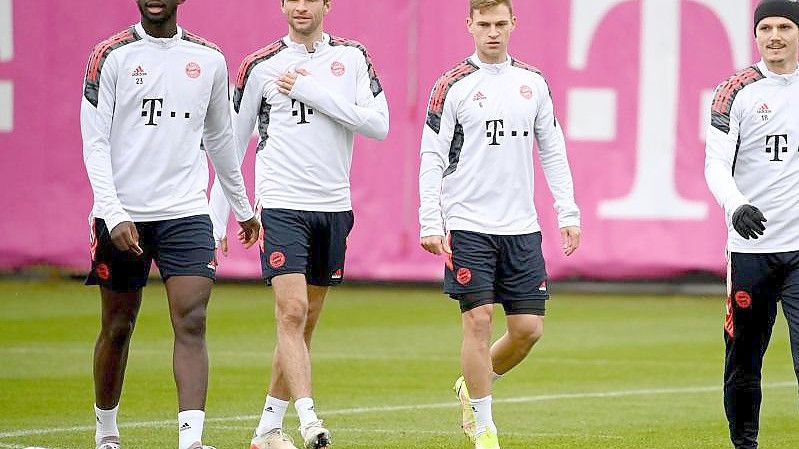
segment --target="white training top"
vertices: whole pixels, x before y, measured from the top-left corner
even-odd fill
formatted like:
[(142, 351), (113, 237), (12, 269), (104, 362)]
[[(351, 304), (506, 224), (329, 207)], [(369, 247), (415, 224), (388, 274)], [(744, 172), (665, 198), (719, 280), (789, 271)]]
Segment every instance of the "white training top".
[(236, 153), (229, 108), (229, 86), (224, 56), (213, 44), (180, 28), (173, 38), (155, 38), (147, 35), (140, 23), (96, 45), (90, 58), (85, 79), (81, 111), (84, 159), (94, 195), (92, 216), (104, 219), (110, 231), (122, 221), (158, 221), (209, 213), (206, 191), (209, 178), (206, 154), (210, 157), (239, 222), (252, 218), (253, 212), (246, 195)]
[[(240, 66), (234, 98), (235, 123), (240, 159), (244, 156), (257, 120), (259, 137), (255, 167), (256, 196), (262, 207), (312, 211), (335, 212), (351, 210), (350, 177), (354, 133), (381, 140), (387, 136), (389, 125), (388, 105), (380, 82), (365, 48), (357, 42), (323, 34), (322, 40), (315, 43), (313, 53), (303, 44), (294, 43), (288, 36), (246, 57)], [(228, 213), (223, 200), (213, 188), (211, 198), (212, 216), (217, 240), (224, 236)], [(279, 93), (276, 82), (283, 74), (304, 68), (310, 75), (298, 77), (289, 96)]]
[(431, 96), (421, 143), (420, 202), (419, 216), (422, 236), (445, 235), (445, 231), (466, 230), (490, 234), (513, 235), (532, 233), (540, 230), (533, 198), (534, 192), (533, 145), (535, 139), (538, 143), (540, 161), (550, 189), (554, 197), (560, 227), (579, 226), (579, 210), (574, 200), (573, 187), (562, 131), (555, 117), (549, 89), (543, 76), (537, 69), (511, 58), (501, 64), (483, 64), (475, 54), (444, 74), (435, 84)]
[[(705, 175), (709, 188), (724, 210), (728, 229), (728, 251), (744, 253), (773, 253), (799, 250), (799, 122), (796, 115), (799, 110), (799, 71), (786, 75), (781, 75), (770, 72), (763, 61), (739, 72), (717, 87), (712, 107), (711, 120), (707, 133)], [(736, 209), (743, 204), (750, 204), (758, 208), (767, 219), (764, 234), (757, 239), (744, 240), (732, 227), (731, 218)]]

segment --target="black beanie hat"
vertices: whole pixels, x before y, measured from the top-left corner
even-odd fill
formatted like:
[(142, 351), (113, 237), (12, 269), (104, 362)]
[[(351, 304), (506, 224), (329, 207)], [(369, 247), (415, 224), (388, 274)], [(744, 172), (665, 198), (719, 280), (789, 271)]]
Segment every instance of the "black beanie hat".
[(783, 17), (789, 19), (799, 27), (799, 0), (761, 0), (755, 10), (754, 17), (754, 22), (755, 32), (760, 21), (767, 17)]

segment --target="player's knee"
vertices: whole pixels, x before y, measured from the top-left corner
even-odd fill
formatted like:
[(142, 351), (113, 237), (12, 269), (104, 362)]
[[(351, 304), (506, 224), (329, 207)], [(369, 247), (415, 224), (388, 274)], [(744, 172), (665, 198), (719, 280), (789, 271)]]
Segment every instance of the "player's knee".
[(462, 315), (464, 326), (464, 333), (481, 334), (490, 333), (492, 321), (492, 313), (491, 309), (477, 308), (464, 312)]
[(176, 334), (193, 337), (202, 337), (205, 335), (206, 327), (206, 311), (204, 307), (196, 307), (178, 317), (174, 321)]
[(135, 318), (131, 317), (123, 317), (112, 320), (104, 325), (102, 330), (103, 338), (116, 348), (122, 348), (128, 343), (135, 327)]
[(300, 329), (304, 329), (306, 324), (308, 309), (308, 305), (301, 301), (285, 301), (277, 307), (277, 316), (278, 324), (281, 328)]
[(544, 328), (543, 321), (532, 316), (530, 319), (520, 323), (515, 323), (515, 325), (508, 330), (511, 338), (515, 340), (531, 346), (537, 342), (542, 338)]
[(742, 390), (747, 391), (760, 389), (761, 379), (761, 375), (757, 373), (748, 373), (739, 371), (727, 379), (726, 382), (727, 386), (731, 386), (736, 390)]

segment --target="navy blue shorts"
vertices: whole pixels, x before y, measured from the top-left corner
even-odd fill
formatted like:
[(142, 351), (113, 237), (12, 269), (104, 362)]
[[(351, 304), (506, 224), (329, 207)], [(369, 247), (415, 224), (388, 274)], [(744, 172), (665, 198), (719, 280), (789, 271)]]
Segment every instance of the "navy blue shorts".
[(262, 209), (261, 220), (264, 236), (261, 249), (261, 261), (263, 278), (268, 285), (275, 276), (292, 273), (305, 273), (307, 284), (317, 286), (330, 286), (339, 284), (343, 281), (347, 238), (354, 224), (353, 211), (333, 212), (306, 211), (283, 209)]
[(95, 218), (93, 223), (91, 244), (92, 258), (92, 268), (86, 280), (86, 285), (99, 285), (117, 292), (131, 292), (140, 289), (146, 285), (151, 265), (155, 262), (164, 281), (172, 276), (198, 276), (215, 279), (216, 263), (211, 221), (208, 215), (199, 215), (177, 219), (135, 223), (139, 236), (139, 245), (143, 251), (143, 255), (137, 256), (130, 252), (118, 250), (112, 243), (109, 231), (103, 219)]
[(507, 314), (524, 314), (545, 315), (545, 302), (549, 297), (547, 290), (547, 276), (541, 247), (542, 237), (540, 232), (521, 235), (492, 235), (469, 231), (454, 230), (449, 235), (452, 257), (448, 260), (445, 271), (444, 290), (449, 295), (460, 302), (462, 313), (484, 304), (501, 303)]

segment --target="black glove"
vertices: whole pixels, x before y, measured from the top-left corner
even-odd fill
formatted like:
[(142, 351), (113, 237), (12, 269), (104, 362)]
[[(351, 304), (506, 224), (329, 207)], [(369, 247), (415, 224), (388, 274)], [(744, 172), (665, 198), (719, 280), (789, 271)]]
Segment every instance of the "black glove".
[(732, 217), (732, 223), (733, 227), (741, 236), (747, 240), (751, 238), (756, 239), (764, 233), (765, 227), (763, 223), (767, 221), (759, 209), (749, 204), (745, 204), (736, 209)]

